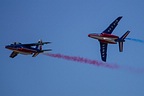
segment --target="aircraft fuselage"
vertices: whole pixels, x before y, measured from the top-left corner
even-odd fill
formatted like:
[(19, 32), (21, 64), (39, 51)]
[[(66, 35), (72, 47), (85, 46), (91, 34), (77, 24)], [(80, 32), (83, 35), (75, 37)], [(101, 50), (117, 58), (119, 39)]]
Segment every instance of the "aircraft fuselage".
[(28, 48), (21, 46), (13, 46), (10, 45), (6, 46), (7, 49), (17, 52), (21, 54), (28, 55), (38, 52), (38, 50), (34, 48)]
[(42, 42), (42, 40), (39, 40), (38, 43), (33, 43), (23, 44), (18, 42), (14, 42), (14, 44), (6, 45), (5, 48), (13, 51), (10, 55), (9, 57), (13, 58), (19, 54), (28, 55), (32, 55), (32, 57), (36, 57), (39, 53), (42, 53), (46, 51), (51, 51), (51, 49), (47, 49), (43, 50), (42, 47), (42, 45), (50, 43), (51, 42)]
[(113, 44), (117, 44), (117, 39), (118, 41), (119, 37), (111, 34), (101, 33), (102, 34), (92, 33), (94, 34), (89, 34), (88, 36), (95, 39), (98, 39), (100, 42)]

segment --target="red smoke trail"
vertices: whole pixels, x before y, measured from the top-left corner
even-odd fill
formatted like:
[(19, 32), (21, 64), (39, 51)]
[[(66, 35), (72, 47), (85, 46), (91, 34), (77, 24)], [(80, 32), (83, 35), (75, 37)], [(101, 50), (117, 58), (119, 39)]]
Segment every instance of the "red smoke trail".
[(117, 69), (121, 67), (115, 64), (110, 64), (102, 62), (95, 60), (93, 60), (81, 57), (75, 56), (71, 56), (59, 54), (45, 53), (43, 54), (51, 57), (53, 57), (63, 59), (73, 61), (82, 63), (91, 64), (96, 66), (100, 66), (109, 68), (116, 69)]
[(143, 67), (141, 68), (135, 67), (125, 66), (121, 66), (121, 69), (123, 69), (133, 73), (137, 73), (142, 74), (144, 73), (144, 68)]
[(67, 60), (72, 61), (83, 63), (90, 64), (97, 66), (105, 67), (113, 69), (119, 69), (126, 70), (133, 73), (139, 73), (143, 74), (144, 72), (144, 68), (138, 68), (127, 66), (120, 66), (116, 64), (110, 64), (103, 62), (98, 61), (96, 60), (92, 60), (90, 59), (77, 56), (71, 56), (60, 54), (45, 53), (43, 53), (44, 55), (56, 58), (63, 59)]

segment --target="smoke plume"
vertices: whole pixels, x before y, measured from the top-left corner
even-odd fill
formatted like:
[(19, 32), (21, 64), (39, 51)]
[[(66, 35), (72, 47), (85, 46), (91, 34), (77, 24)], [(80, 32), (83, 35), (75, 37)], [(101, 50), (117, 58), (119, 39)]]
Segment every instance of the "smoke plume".
[(71, 61), (73, 61), (82, 63), (89, 64), (97, 66), (105, 67), (113, 69), (117, 69), (120, 67), (118, 65), (114, 64), (110, 64), (103, 62), (98, 61), (96, 60), (92, 60), (90, 59), (77, 56), (71, 56), (60, 54), (44, 53), (44, 55), (45, 55), (56, 58), (63, 59)]
[(144, 40), (137, 39), (133, 38), (126, 38), (126, 40), (129, 40), (141, 43), (144, 43)]
[(72, 56), (60, 54), (45, 53), (43, 53), (44, 55), (56, 58), (67, 60), (81, 63), (85, 64), (89, 64), (94, 65), (98, 67), (103, 67), (111, 69), (119, 69), (128, 71), (134, 73), (142, 73), (143, 75), (144, 71), (144, 68), (138, 68), (127, 66), (123, 66), (115, 64), (111, 64), (100, 61), (90, 59), (82, 57), (76, 56)]

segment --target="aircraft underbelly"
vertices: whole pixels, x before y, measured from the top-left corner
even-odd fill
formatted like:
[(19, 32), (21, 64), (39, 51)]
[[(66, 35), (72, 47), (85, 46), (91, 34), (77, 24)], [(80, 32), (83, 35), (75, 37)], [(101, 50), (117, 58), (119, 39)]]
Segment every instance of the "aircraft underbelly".
[(30, 53), (20, 52), (20, 54), (27, 55), (31, 55), (33, 53)]
[(17, 49), (13, 49), (13, 51), (17, 52), (24, 55), (28, 55), (32, 54), (36, 52), (36, 50), (27, 49), (19, 48)]
[(19, 51), (21, 52), (19, 53), (26, 55), (32, 54), (36, 52), (35, 50), (28, 50), (30, 49), (26, 50), (28, 49), (24, 49)]
[(99, 40), (101, 40), (109, 43), (116, 44), (117, 42), (116, 43), (115, 38), (111, 38), (103, 37), (103, 38)]
[(33, 54), (32, 52), (28, 52), (18, 51), (14, 51), (24, 55), (28, 55)]
[(115, 38), (105, 37), (95, 36), (91, 38), (98, 39), (100, 41), (107, 43), (116, 44), (118, 42), (114, 41), (118, 38)]

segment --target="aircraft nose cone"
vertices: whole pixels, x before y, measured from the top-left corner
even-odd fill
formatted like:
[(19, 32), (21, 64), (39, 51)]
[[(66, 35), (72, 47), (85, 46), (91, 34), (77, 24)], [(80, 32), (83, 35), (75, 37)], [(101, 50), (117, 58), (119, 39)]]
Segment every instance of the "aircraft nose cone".
[(6, 49), (9, 49), (9, 46), (5, 46)]
[(88, 34), (88, 38), (89, 37), (92, 35)]
[(5, 46), (5, 48), (8, 48), (8, 46)]

